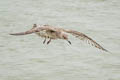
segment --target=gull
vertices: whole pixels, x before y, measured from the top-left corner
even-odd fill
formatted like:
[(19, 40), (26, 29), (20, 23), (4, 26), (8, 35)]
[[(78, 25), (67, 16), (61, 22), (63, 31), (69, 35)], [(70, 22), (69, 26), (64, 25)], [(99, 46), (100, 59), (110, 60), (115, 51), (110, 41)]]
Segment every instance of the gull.
[(47, 42), (48, 45), (52, 40), (61, 39), (66, 40), (70, 45), (71, 43), (71, 42), (68, 37), (68, 34), (66, 33), (69, 33), (76, 37), (77, 38), (78, 38), (83, 41), (85, 41), (89, 44), (93, 46), (106, 52), (110, 52), (104, 48), (99, 44), (91, 38), (86, 35), (83, 33), (73, 30), (60, 28), (51, 26), (52, 25), (45, 25), (39, 26), (41, 25), (38, 26), (37, 24), (33, 24), (33, 25), (32, 29), (29, 30), (24, 32), (14, 33), (9, 34), (12, 35), (25, 35), (34, 33), (43, 38), (44, 38), (43, 44), (45, 44), (47, 39), (49, 39)]

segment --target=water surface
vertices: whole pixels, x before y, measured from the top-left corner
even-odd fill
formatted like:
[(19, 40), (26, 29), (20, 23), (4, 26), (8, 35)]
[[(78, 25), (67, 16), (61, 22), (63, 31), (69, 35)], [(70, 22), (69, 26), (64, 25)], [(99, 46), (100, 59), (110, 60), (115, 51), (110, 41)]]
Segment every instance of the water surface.
[[(120, 0), (2, 0), (0, 3), (0, 80), (120, 80), (120, 23)], [(69, 29), (73, 29), (84, 33), (91, 37), (108, 50), (112, 52), (112, 54), (107, 53), (85, 44), (78, 39), (74, 39), (71, 35), (70, 40), (73, 45), (69, 45), (66, 41), (61, 40), (53, 41), (48, 45), (43, 45), (42, 42), (44, 39), (40, 38), (34, 34), (23, 36), (12, 36), (8, 34), (14, 32), (19, 32), (24, 31), (31, 28), (33, 23), (42, 24), (47, 24), (64, 28)]]

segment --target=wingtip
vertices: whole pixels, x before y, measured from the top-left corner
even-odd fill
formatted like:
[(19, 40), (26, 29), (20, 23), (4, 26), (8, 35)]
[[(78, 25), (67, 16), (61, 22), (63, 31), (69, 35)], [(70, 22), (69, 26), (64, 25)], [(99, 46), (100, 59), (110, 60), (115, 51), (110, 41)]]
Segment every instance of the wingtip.
[(112, 54), (112, 52), (108, 51), (108, 53)]
[(20, 34), (15, 33), (11, 33), (8, 35), (15, 35), (13, 36), (18, 35)]
[(15, 35), (13, 33), (9, 33), (9, 35)]
[(8, 35), (17, 35), (15, 33), (11, 33)]
[(113, 53), (105, 49), (104, 51), (111, 54)]

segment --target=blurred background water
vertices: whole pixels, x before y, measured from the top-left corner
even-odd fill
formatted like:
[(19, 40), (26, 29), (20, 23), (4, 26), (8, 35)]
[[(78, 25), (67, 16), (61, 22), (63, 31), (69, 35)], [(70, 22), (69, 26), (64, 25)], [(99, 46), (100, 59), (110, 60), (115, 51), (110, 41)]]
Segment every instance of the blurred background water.
[[(120, 80), (120, 0), (1, 0), (0, 3), (0, 80)], [(112, 52), (112, 54), (107, 53), (87, 45), (78, 39), (74, 39), (71, 35), (70, 41), (73, 43), (70, 46), (66, 41), (60, 40), (53, 41), (48, 45), (43, 45), (42, 43), (43, 39), (39, 37), (34, 34), (23, 36), (12, 36), (8, 33), (19, 32), (24, 31), (30, 29), (34, 23), (41, 24), (47, 24), (60, 27), (67, 29), (73, 29), (82, 32), (91, 37), (108, 50)]]

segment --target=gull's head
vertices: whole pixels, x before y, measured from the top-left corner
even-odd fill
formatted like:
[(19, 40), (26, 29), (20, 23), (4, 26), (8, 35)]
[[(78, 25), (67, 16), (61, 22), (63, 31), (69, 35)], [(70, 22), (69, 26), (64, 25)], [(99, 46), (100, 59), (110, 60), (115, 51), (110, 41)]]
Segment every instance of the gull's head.
[(36, 28), (37, 26), (37, 24), (33, 24), (32, 29), (31, 30)]
[(37, 27), (37, 24), (33, 24), (33, 28)]

